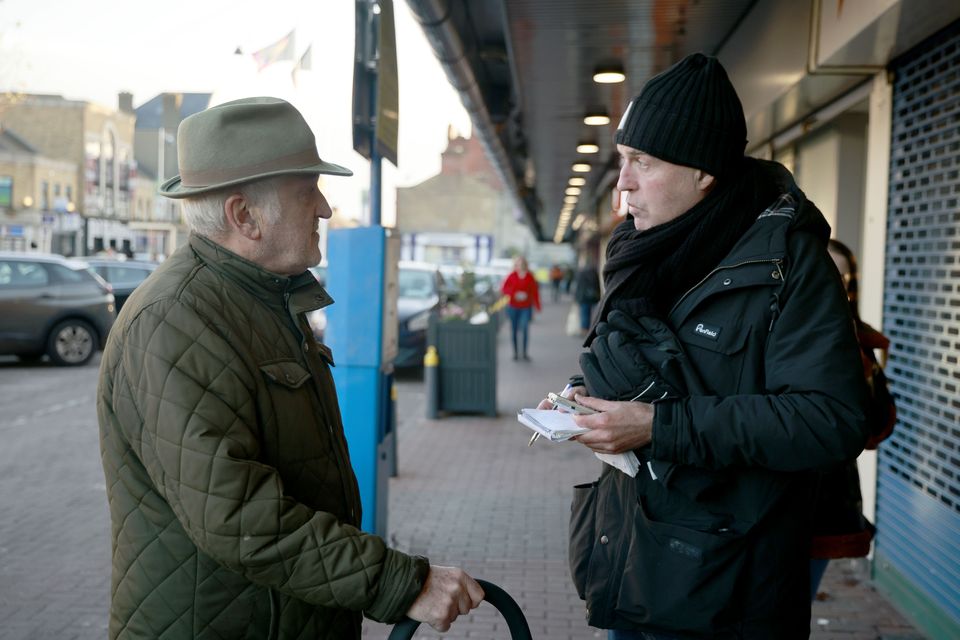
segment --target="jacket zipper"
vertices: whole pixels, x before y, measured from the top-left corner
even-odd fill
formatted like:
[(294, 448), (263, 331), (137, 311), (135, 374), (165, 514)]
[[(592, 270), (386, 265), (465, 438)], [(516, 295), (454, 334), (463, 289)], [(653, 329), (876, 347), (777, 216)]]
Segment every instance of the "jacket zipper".
[(782, 259), (766, 259), (764, 260), (749, 260), (730, 265), (718, 266), (712, 270), (697, 283), (683, 294), (679, 300), (674, 304), (669, 313), (668, 316), (672, 315), (683, 301), (692, 293), (709, 279), (714, 274), (724, 270), (739, 268), (746, 265), (753, 264), (771, 263), (775, 265), (780, 276), (780, 281), (783, 282), (783, 273), (781, 267), (782, 263)]

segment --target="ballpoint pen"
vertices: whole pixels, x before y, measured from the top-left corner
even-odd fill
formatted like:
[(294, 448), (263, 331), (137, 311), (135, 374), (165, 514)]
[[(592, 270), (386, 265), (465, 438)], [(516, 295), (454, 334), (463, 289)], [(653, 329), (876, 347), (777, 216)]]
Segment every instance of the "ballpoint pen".
[[(540, 433), (535, 431), (531, 437), (528, 442), (528, 447), (532, 446), (540, 437)], [(563, 390), (560, 395), (566, 398), (565, 394), (572, 389), (572, 386), (568, 383)], [(554, 408), (556, 410), (556, 404)]]

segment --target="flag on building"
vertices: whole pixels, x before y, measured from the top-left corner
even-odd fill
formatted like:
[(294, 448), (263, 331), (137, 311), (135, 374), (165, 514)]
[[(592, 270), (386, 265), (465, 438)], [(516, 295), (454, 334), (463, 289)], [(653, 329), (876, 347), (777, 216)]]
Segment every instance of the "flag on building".
[(297, 84), (297, 73), (301, 70), (306, 70), (308, 71), (312, 69), (312, 45), (309, 45), (303, 53), (298, 61), (294, 66), (291, 72), (292, 83), (296, 88)]
[(253, 57), (257, 65), (259, 71), (269, 65), (279, 61), (294, 59), (294, 39), (295, 29), (276, 42), (253, 53)]
[(298, 64), (298, 68), (302, 70), (312, 70), (312, 45), (309, 45), (304, 52), (301, 57)]

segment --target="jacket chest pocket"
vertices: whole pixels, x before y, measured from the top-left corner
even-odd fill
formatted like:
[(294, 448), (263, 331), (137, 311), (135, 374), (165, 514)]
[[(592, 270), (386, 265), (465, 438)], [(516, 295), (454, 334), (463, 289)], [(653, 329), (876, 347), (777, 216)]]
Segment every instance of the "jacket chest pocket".
[(741, 387), (746, 361), (746, 348), (751, 329), (750, 325), (738, 325), (707, 313), (692, 318), (683, 324), (677, 334), (689, 359), (695, 366), (703, 382), (712, 393), (727, 394), (736, 393)]
[(312, 374), (297, 362), (292, 360), (282, 360), (263, 364), (259, 367), (261, 371), (269, 381), (273, 383), (289, 389), (300, 389), (310, 378)]
[(270, 400), (270, 414), (264, 416), (265, 432), (264, 437), (268, 444), (270, 462), (281, 467), (283, 463), (299, 459), (309, 452), (316, 452), (321, 430), (316, 428), (318, 420), (315, 414), (317, 409), (313, 401), (312, 378), (311, 372), (295, 360), (277, 360), (261, 364), (259, 367), (267, 383), (266, 387)]

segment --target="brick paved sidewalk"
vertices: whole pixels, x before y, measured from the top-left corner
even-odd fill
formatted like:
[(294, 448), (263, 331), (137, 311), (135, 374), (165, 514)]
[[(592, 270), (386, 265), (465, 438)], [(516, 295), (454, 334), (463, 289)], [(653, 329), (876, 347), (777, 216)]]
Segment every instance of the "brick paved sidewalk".
[[(571, 486), (594, 480), (601, 464), (584, 449), (572, 443), (539, 443), (527, 448), (529, 432), (514, 419), (517, 408), (533, 405), (549, 391), (561, 389), (575, 364), (580, 341), (564, 334), (563, 328), (570, 303), (548, 304), (531, 326), (531, 363), (511, 361), (508, 325), (499, 334), (498, 417), (447, 416), (435, 421), (425, 419), (423, 382), (412, 376), (398, 379), (398, 476), (390, 481), (388, 526), (391, 544), (401, 550), (427, 555), (433, 563), (462, 566), (472, 575), (498, 583), (516, 599), (526, 615), (535, 640), (581, 640), (606, 637), (605, 633), (585, 625), (583, 605), (572, 588), (567, 568), (566, 547)], [(811, 637), (817, 640), (917, 639), (921, 637), (869, 584), (860, 565), (841, 562), (832, 563), (821, 586), (826, 598), (814, 604)], [(506, 627), (492, 606), (485, 604), (441, 635), (424, 626), (416, 638), (508, 638)], [(372, 640), (388, 637), (390, 627), (366, 621), (363, 636)]]

